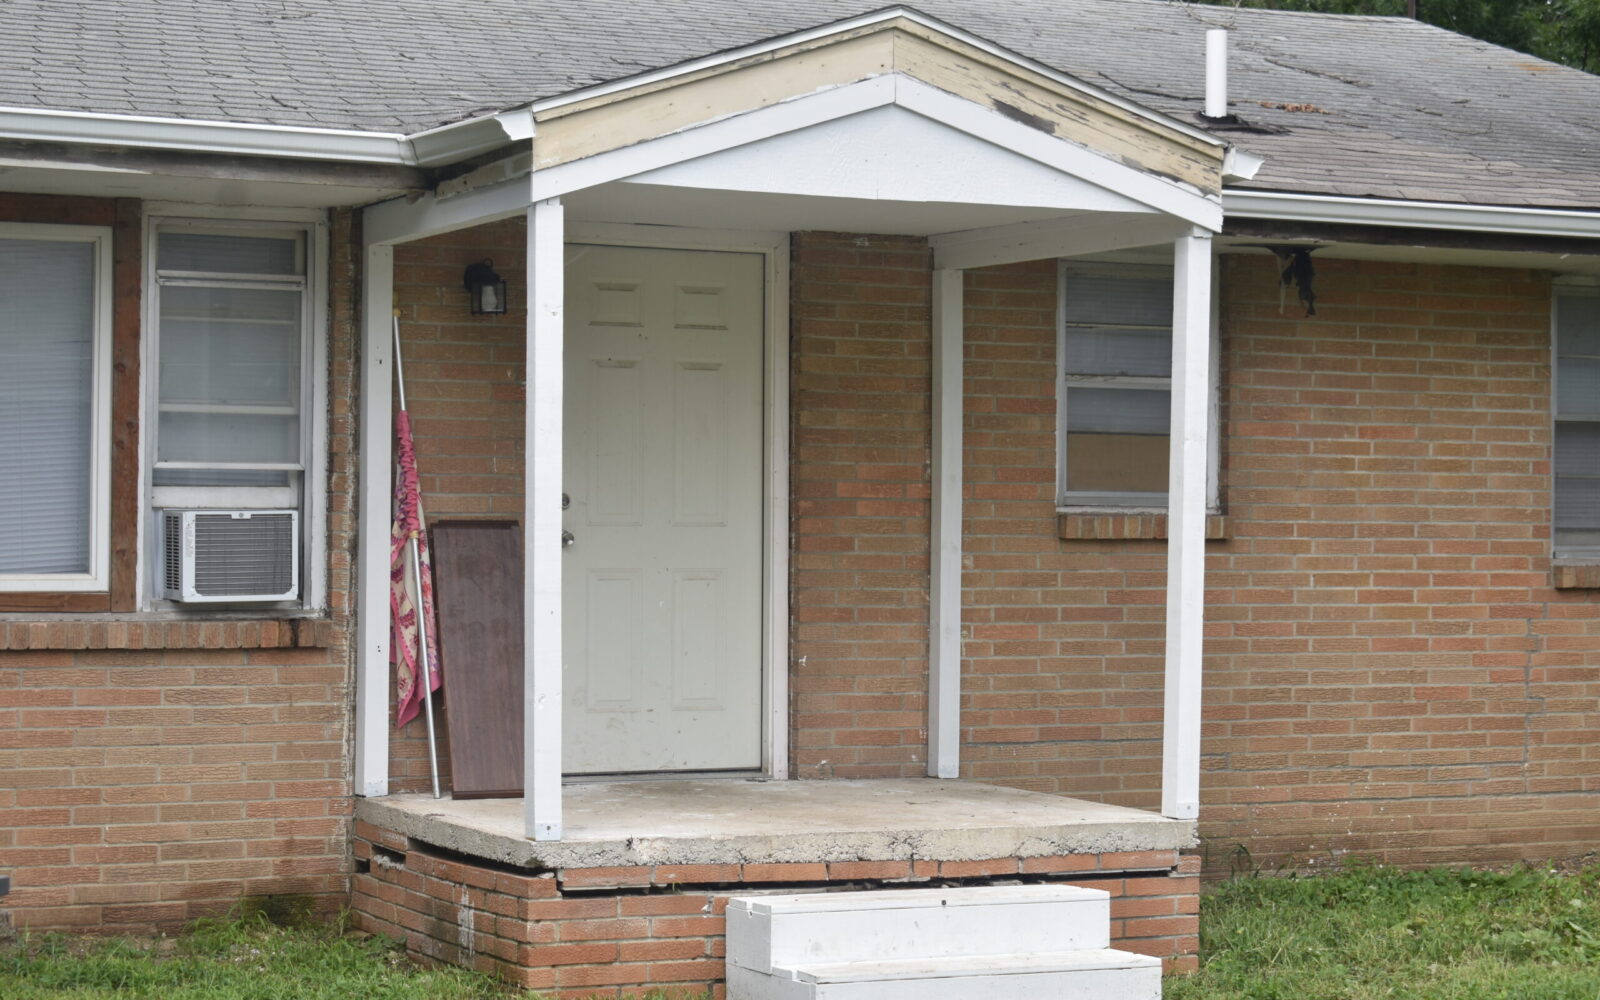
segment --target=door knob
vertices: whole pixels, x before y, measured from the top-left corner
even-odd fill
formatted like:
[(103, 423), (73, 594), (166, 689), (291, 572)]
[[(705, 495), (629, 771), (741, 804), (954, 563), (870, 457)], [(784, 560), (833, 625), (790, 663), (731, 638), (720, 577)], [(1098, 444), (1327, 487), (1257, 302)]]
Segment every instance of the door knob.
[(563, 529), (561, 535), (561, 544), (563, 548), (571, 547), (575, 542), (575, 535), (569, 530)]

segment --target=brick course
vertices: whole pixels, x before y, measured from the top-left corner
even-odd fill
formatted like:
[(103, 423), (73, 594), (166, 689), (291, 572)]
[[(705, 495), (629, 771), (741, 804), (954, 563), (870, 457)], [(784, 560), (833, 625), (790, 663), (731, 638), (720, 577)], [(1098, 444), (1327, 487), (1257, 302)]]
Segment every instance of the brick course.
[[(1164, 958), (1169, 971), (1194, 969), (1198, 944), (1198, 858), (1165, 851), (1041, 858), (1003, 858), (966, 862), (874, 861), (809, 865), (718, 865), (691, 872), (665, 864), (632, 869), (502, 871), (475, 860), (455, 857), (371, 824), (357, 822), (354, 851), (363, 871), (353, 878), (352, 911), (358, 927), (404, 940), (409, 953), (420, 960), (473, 967), (554, 997), (621, 997), (663, 987), (721, 997), (724, 972), (724, 918), (728, 897), (754, 891), (818, 891), (825, 888), (908, 887), (948, 879), (1025, 878), (1098, 888), (1112, 894), (1112, 946)], [(794, 869), (795, 881), (775, 879), (777, 868)]]

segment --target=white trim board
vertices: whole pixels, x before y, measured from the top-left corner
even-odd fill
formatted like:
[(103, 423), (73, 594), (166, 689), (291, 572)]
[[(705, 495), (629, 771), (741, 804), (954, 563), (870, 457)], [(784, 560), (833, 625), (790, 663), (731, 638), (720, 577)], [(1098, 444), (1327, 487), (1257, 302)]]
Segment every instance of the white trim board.
[(1116, 193), (1007, 150), (894, 103), (823, 122), (624, 179), (623, 183), (785, 196), (919, 203), (952, 203), (1037, 208), (1079, 212), (1144, 213), (1151, 209)]
[(388, 795), (390, 737), (388, 707), (390, 687), (390, 533), (394, 438), (392, 414), (393, 397), (392, 316), (393, 305), (394, 247), (380, 244), (364, 251), (362, 347), (359, 364), (359, 474), (356, 519), (357, 542), (356, 589), (352, 602), (357, 615), (354, 786), (356, 794), (372, 796)]
[(1218, 200), (1185, 185), (1131, 168), (1069, 141), (1049, 135), (902, 74), (889, 74), (826, 90), (586, 158), (535, 171), (529, 175), (534, 201), (550, 198), (620, 180), (892, 104), (1153, 209), (1216, 232), (1222, 226), (1222, 209)]
[(1351, 197), (1248, 190), (1230, 190), (1223, 193), (1225, 216), (1284, 221), (1319, 222), (1584, 238), (1600, 238), (1600, 210), (1551, 209)]
[(343, 129), (11, 107), (0, 107), (0, 137), (28, 141), (80, 143), (217, 154), (268, 155), (301, 159), (410, 166), (443, 166), (531, 138), (533, 131), (532, 114), (526, 109), (502, 111), (412, 134), (354, 129)]

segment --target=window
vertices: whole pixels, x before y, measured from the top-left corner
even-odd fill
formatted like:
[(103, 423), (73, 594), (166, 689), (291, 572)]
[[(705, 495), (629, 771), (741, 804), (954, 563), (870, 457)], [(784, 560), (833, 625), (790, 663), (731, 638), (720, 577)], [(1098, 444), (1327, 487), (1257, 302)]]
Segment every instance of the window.
[(1060, 284), (1058, 491), (1061, 506), (1165, 507), (1167, 499), (1170, 433), (1173, 278), (1170, 266), (1071, 261), (1063, 263)]
[[(292, 539), (294, 562), (311, 569), (306, 539), (316, 537), (306, 515), (318, 508), (312, 491), (321, 445), (316, 366), (318, 337), (313, 291), (314, 230), (305, 226), (262, 223), (159, 222), (154, 225), (153, 280), (154, 349), (150, 352), (149, 492), (152, 512), (172, 510), (299, 511), (300, 536)], [(152, 516), (149, 553), (154, 596), (162, 597), (173, 552), (161, 543), (163, 529), (180, 521)], [(252, 593), (247, 579), (238, 579), (223, 594)], [(305, 598), (311, 574), (303, 574), (300, 593)], [(235, 568), (243, 565), (243, 554), (228, 557)], [(265, 566), (268, 555), (251, 552)]]
[(1600, 559), (1600, 288), (1575, 287), (1558, 289), (1555, 300), (1554, 419), (1554, 547), (1556, 557)]
[(0, 565), (0, 592), (106, 591), (109, 585), (110, 376), (111, 300), (109, 228), (85, 226), (0, 224), (0, 389)]

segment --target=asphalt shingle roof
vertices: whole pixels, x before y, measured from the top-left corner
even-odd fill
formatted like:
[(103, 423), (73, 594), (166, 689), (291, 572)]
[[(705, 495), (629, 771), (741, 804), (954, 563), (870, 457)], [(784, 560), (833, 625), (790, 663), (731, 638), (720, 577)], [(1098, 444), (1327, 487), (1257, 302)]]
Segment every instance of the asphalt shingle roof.
[[(882, 8), (872, 0), (239, 0), (0, 0), (0, 105), (411, 133)], [(1230, 26), (1233, 110), (1251, 122), (1284, 130), (1276, 134), (1228, 133), (1229, 138), (1268, 161), (1250, 188), (1517, 205), (1600, 207), (1600, 78), (1404, 19), (1237, 10), (1157, 0), (917, 0), (914, 8), (1153, 109), (1192, 121), (1203, 91), (1203, 29)]]

